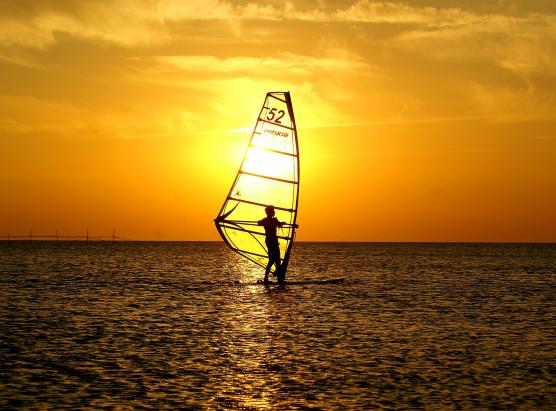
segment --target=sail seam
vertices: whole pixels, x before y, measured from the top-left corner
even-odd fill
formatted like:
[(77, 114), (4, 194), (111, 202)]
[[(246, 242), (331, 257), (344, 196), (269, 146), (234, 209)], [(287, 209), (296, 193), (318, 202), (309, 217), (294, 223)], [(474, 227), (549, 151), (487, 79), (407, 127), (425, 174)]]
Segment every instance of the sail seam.
[[(261, 203), (248, 200), (241, 199), (229, 196), (228, 199), (231, 200), (245, 203), (249, 204), (263, 207), (267, 207), (269, 205), (267, 204)], [(290, 212), (290, 213), (295, 211), (294, 209), (290, 209), (282, 207), (274, 206), (275, 209)]]
[[(264, 236), (266, 236), (266, 234), (262, 232), (257, 232), (253, 230), (246, 229), (242, 227), (237, 227), (231, 226), (226, 224), (222, 224), (222, 227), (228, 229), (232, 229), (234, 230), (247, 232), (253, 234)], [(290, 240), (290, 237), (282, 236), (278, 236), (276, 237), (282, 239), (286, 240)], [(223, 221), (223, 223), (226, 223), (226, 221)]]
[(268, 97), (269, 96), (273, 98), (282, 102), (286, 103), (286, 100), (280, 98), (275, 96), (275, 95), (272, 94), (274, 93), (268, 93)]
[(288, 156), (297, 157), (297, 154), (291, 153), (286, 152), (268, 148), (253, 144), (250, 144), (250, 146), (256, 148), (271, 152), (279, 154), (288, 155)]
[(268, 255), (264, 255), (248, 251), (240, 249), (236, 247), (236, 251), (241, 254), (241, 253), (245, 253), (253, 255), (264, 258), (268, 258)]
[(260, 118), (258, 120), (266, 123), (274, 125), (280, 127), (288, 129), (293, 131), (294, 129), (288, 126), (287, 126), (277, 123)]
[(261, 178), (268, 179), (281, 182), (292, 184), (298, 184), (298, 182), (297, 181), (282, 179), (274, 177), (258, 174), (240, 170), (239, 173), (256, 177)]

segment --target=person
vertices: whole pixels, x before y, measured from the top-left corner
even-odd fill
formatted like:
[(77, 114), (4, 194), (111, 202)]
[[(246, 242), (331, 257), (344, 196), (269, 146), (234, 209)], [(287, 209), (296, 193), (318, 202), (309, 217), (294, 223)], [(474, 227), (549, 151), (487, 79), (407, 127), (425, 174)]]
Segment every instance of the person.
[[(265, 270), (265, 274), (263, 282), (265, 284), (269, 284), (268, 276), (273, 265), (276, 267), (274, 275), (278, 277), (278, 283), (283, 284), (285, 280), (285, 273), (282, 272), (280, 257), (280, 251), (277, 234), (277, 228), (286, 225), (287, 223), (279, 221), (275, 216), (275, 211), (274, 206), (270, 205), (264, 208), (267, 216), (267, 217), (258, 221), (258, 225), (264, 227), (265, 231), (265, 242), (267, 247), (269, 260)], [(294, 224), (293, 227), (297, 228), (298, 224)]]

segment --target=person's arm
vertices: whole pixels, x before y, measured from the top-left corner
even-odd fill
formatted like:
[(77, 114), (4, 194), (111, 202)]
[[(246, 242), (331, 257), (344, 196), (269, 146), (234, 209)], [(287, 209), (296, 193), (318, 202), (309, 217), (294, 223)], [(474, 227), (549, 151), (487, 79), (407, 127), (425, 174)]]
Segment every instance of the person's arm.
[(298, 228), (299, 227), (298, 224), (291, 224), (284, 222), (278, 222), (278, 226), (281, 227), (283, 227), (285, 225), (290, 225), (294, 228)]

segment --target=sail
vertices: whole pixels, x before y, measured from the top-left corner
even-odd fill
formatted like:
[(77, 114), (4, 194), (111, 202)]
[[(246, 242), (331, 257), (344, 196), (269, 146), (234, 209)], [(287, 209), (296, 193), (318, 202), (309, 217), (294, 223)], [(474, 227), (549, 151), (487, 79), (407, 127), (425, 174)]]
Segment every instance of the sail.
[(264, 228), (257, 223), (265, 217), (265, 207), (269, 205), (274, 206), (277, 220), (287, 223), (282, 228), (278, 228), (278, 236), (283, 273), (287, 268), (291, 249), (294, 241), (299, 189), (299, 153), (295, 120), (289, 92), (269, 92), (266, 96), (238, 172), (215, 222), (218, 231), (229, 247), (246, 258), (263, 267), (268, 264), (268, 252), (265, 242)]

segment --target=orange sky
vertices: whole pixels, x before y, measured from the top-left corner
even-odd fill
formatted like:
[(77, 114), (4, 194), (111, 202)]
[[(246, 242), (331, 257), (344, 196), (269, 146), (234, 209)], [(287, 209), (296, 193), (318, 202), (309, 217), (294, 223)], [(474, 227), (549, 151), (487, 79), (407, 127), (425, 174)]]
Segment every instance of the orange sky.
[(180, 1), (13, 1), (0, 2), (0, 234), (46, 233), (83, 233), (88, 226), (92, 233), (109, 235), (114, 226), (120, 235), (137, 239), (172, 240), (218, 240), (213, 221), (233, 180), (258, 111), (267, 91), (290, 90), (298, 125), (301, 159), (301, 184), (298, 240), (312, 241), (556, 241), (556, 3), (552, 1), (435, 1), (373, 2), (369, 0), (264, 2), (204, 0)]

